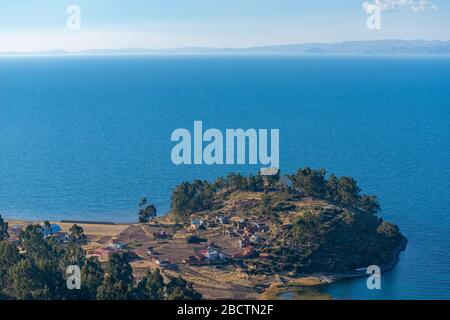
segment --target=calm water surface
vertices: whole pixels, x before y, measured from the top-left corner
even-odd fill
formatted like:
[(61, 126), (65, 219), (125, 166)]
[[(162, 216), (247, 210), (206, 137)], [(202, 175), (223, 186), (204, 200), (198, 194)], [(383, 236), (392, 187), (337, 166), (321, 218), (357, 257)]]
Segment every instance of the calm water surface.
[(259, 168), (251, 166), (204, 166), (176, 167), (170, 161), (171, 142), (170, 135), (175, 128), (192, 128), (194, 120), (202, 120), (205, 128), (280, 128), (281, 170), (286, 173), (302, 166), (323, 167), (339, 175), (351, 175), (357, 179), (365, 192), (379, 195), (383, 205), (382, 217), (398, 224), (410, 242), (395, 270), (382, 275), (382, 291), (367, 291), (364, 278), (331, 285), (327, 290), (336, 299), (365, 299), (450, 298), (450, 58), (329, 58), (173, 57), (57, 57), (36, 58), (0, 58), (0, 211), (4, 216), (28, 219), (84, 219), (135, 222), (137, 202), (144, 195), (155, 203), (160, 213), (168, 212), (171, 189), (181, 181), (202, 178), (212, 179), (232, 171), (255, 173)]

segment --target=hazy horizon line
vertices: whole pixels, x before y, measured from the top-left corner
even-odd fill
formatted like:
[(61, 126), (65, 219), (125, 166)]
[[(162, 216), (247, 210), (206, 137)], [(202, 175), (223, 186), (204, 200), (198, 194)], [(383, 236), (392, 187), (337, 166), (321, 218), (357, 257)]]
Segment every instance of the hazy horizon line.
[[(354, 40), (330, 42), (323, 41), (260, 45), (256, 46), (230, 47), (206, 46), (199, 45), (195, 46), (169, 47), (165, 48), (130, 47), (112, 48), (96, 48), (79, 50), (52, 49), (41, 51), (0, 51), (0, 56), (40, 56), (49, 55), (53, 56), (62, 55), (96, 55), (100, 54), (107, 55), (132, 55), (171, 54), (175, 55), (180, 54), (258, 54), (264, 54), (264, 52), (249, 52), (253, 50), (268, 50), (285, 49), (304, 46), (335, 46), (353, 44), (373, 44), (387, 42), (391, 42), (406, 43), (410, 44), (415, 43), (440, 44), (450, 45), (450, 40), (434, 40), (412, 39), (403, 39), (399, 38), (391, 39), (384, 38), (375, 40)], [(307, 52), (280, 52), (279, 54), (287, 55), (312, 54)], [(383, 54), (389, 55), (414, 54), (414, 52), (409, 53), (405, 52), (387, 52)], [(312, 52), (314, 54), (350, 54), (352, 53)], [(366, 52), (356, 54), (360, 55), (369, 55), (378, 53)], [(432, 53), (417, 53), (427, 55), (440, 55), (434, 52)], [(440, 53), (446, 55), (450, 54), (450, 50), (449, 52)], [(268, 52), (265, 54), (274, 54), (274, 52)]]

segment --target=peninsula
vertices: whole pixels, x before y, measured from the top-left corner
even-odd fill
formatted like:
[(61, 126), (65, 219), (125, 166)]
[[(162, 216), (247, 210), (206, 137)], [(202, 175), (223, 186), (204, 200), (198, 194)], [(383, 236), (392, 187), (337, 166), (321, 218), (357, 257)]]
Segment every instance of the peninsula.
[[(290, 175), (282, 176), (278, 174), (272, 176), (231, 174), (214, 182), (202, 181), (184, 182), (174, 189), (172, 196), (172, 211), (163, 217), (156, 217), (156, 208), (144, 199), (140, 204), (139, 217), (140, 223), (125, 225), (91, 224), (86, 222), (75, 226), (71, 223), (47, 223), (42, 227), (59, 226), (47, 236), (65, 251), (78, 241), (84, 255), (83, 264), (95, 260), (105, 271), (104, 282), (111, 267), (111, 260), (124, 255), (132, 271), (130, 275), (130, 290), (135, 292), (142, 281), (146, 282), (157, 275), (161, 277), (161, 286), (166, 285), (166, 293), (156, 297), (163, 298), (174, 297), (174, 292), (169, 292), (174, 279), (181, 279), (183, 290), (190, 297), (210, 299), (264, 299), (283, 298), (283, 293), (296, 292), (295, 298), (318, 299), (328, 298), (317, 290), (321, 285), (347, 277), (366, 276), (366, 267), (377, 264), (384, 271), (396, 265), (400, 252), (406, 248), (407, 241), (397, 226), (376, 216), (381, 207), (375, 196), (363, 195), (355, 180), (350, 177), (327, 176), (326, 171), (303, 168)], [(27, 255), (26, 244), (27, 222), (9, 221), (9, 242), (16, 244), (25, 260)], [(101, 298), (105, 285), (100, 280), (90, 298)], [(125, 294), (118, 298), (129, 298)], [(12, 291), (4, 290), (4, 295)]]

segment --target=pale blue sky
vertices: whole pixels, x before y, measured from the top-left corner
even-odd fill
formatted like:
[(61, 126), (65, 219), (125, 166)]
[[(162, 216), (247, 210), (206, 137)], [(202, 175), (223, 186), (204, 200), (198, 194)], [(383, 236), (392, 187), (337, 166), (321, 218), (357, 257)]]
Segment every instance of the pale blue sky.
[[(112, 48), (135, 47), (155, 48), (197, 46), (236, 47), (309, 42), (333, 42), (349, 40), (398, 39), (450, 40), (450, 2), (446, 0), (430, 0), (438, 9), (428, 8), (419, 12), (412, 12), (410, 6), (382, 12), (382, 31), (369, 31), (366, 27), (367, 14), (362, 7), (364, 0), (184, 0), (71, 0), (24, 0), (18, 1), (0, 0), (0, 51), (27, 51), (60, 49), (71, 50), (79, 50), (97, 48)], [(81, 31), (69, 31), (66, 27), (67, 14), (65, 9), (71, 4), (77, 4), (81, 9)], [(399, 0), (380, 0), (391, 3)], [(420, 0), (406, 0), (414, 3)]]

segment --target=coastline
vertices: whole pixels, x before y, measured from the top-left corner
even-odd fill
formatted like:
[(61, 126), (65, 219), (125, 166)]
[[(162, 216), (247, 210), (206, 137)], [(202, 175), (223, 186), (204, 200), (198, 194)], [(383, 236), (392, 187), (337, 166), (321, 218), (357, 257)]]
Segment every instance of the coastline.
[[(271, 281), (266, 278), (257, 284), (261, 291), (249, 296), (241, 296), (248, 298), (250, 297), (261, 300), (271, 300), (275, 299), (288, 300), (333, 300), (332, 296), (322, 290), (323, 285), (329, 285), (347, 279), (369, 276), (364, 272), (360, 271), (330, 274), (304, 274), (298, 277), (287, 277), (276, 274)], [(128, 230), (134, 227), (141, 227), (141, 224), (104, 222), (96, 221), (63, 221), (52, 221), (61, 227), (61, 231), (67, 233), (72, 225), (76, 224), (82, 227), (87, 235), (93, 243), (98, 242), (103, 242), (108, 238), (118, 238)], [(406, 248), (408, 241), (406, 238), (395, 248), (394, 257), (390, 263), (380, 266), (383, 273), (395, 267), (400, 258), (400, 255)], [(29, 224), (43, 222), (35, 220), (33, 221), (28, 220), (6, 219), (10, 226), (19, 225), (23, 227)], [(148, 264), (137, 264), (136, 272), (141, 272), (141, 267), (152, 268), (158, 267), (150, 263)], [(158, 218), (159, 223), (167, 219), (167, 214)], [(181, 269), (178, 275), (185, 276)], [(164, 271), (168, 274), (172, 274), (172, 271)]]
[[(330, 285), (345, 280), (355, 278), (363, 278), (368, 276), (368, 274), (364, 272), (358, 272), (354, 272), (331, 274), (322, 274), (318, 275), (312, 274), (308, 275), (304, 275), (296, 280), (288, 283), (273, 283), (259, 296), (264, 300), (270, 300), (284, 298), (288, 298), (288, 300), (302, 300), (306, 299), (313, 300), (334, 300), (333, 296), (323, 291), (322, 288), (325, 285)], [(398, 245), (394, 254), (394, 258), (391, 262), (380, 267), (382, 272), (388, 271), (394, 268), (397, 264), (400, 258), (401, 253), (406, 250), (408, 240), (405, 238), (403, 242)]]

